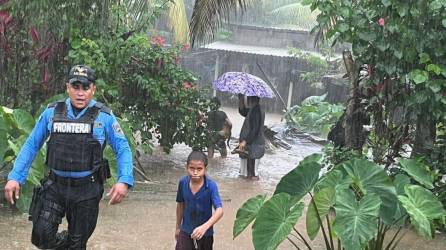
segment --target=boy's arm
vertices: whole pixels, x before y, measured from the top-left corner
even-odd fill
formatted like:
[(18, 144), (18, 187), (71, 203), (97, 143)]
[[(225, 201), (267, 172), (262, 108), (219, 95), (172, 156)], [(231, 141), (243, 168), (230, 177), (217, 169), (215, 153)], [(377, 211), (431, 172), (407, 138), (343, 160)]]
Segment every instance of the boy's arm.
[(175, 239), (179, 238), (178, 237), (180, 232), (182, 219), (183, 218), (184, 204), (183, 202), (177, 202), (176, 215), (176, 222)]
[(194, 230), (191, 235), (191, 238), (196, 239), (201, 239), (209, 228), (211, 227), (221, 219), (223, 215), (223, 209), (222, 207), (218, 207), (213, 214), (209, 220), (200, 226), (194, 229)]

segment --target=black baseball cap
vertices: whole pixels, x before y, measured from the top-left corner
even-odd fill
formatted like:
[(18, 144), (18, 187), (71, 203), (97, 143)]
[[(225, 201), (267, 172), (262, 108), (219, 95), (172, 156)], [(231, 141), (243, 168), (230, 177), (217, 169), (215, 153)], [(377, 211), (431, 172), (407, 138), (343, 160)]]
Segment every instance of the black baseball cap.
[(72, 67), (69, 73), (68, 79), (70, 84), (73, 84), (79, 82), (83, 84), (84, 85), (90, 85), (90, 83), (95, 83), (96, 77), (94, 73), (94, 70), (89, 67), (85, 65), (77, 65)]

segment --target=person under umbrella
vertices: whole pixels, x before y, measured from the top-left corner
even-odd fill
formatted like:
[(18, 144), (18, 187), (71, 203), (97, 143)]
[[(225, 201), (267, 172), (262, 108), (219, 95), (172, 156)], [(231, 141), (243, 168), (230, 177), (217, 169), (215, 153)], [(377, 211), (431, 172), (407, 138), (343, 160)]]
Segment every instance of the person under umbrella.
[[(259, 104), (260, 98), (275, 98), (275, 94), (268, 84), (260, 78), (254, 75), (243, 72), (226, 72), (213, 82), (213, 88), (219, 91), (238, 94), (239, 100), (239, 112), (245, 119), (240, 132), (239, 141), (239, 145), (232, 153), (239, 153), (241, 160), (241, 164), (240, 175), (252, 179), (258, 179), (258, 174), (257, 170), (259, 165), (260, 160), (263, 156), (265, 151), (264, 124), (265, 114), (262, 110)], [(245, 106), (245, 95), (247, 98), (247, 102)]]
[(258, 167), (260, 162), (260, 158), (262, 158), (265, 152), (264, 124), (265, 114), (259, 104), (260, 98), (256, 96), (247, 96), (247, 105), (245, 105), (244, 95), (239, 94), (239, 113), (245, 117), (239, 137), (239, 144), (238, 149), (241, 160), (240, 169), (240, 176), (252, 179), (258, 179)]

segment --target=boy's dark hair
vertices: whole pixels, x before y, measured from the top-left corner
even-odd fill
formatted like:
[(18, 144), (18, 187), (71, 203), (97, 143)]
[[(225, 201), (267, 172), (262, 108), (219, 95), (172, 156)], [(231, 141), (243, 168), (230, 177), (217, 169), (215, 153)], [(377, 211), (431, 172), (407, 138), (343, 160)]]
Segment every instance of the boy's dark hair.
[(208, 161), (207, 156), (201, 151), (192, 151), (189, 155), (187, 159), (187, 164), (188, 164), (193, 160), (202, 161), (206, 167), (208, 163)]

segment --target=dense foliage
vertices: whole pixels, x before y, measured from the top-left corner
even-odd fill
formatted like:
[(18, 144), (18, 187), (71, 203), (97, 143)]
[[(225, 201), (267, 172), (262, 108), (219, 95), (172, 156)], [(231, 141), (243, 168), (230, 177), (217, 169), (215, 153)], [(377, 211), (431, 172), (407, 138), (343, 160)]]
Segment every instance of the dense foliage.
[(331, 104), (325, 101), (324, 100), (326, 95), (322, 96), (312, 96), (307, 98), (299, 105), (295, 105), (285, 114), (285, 118), (288, 124), (299, 129), (300, 130), (309, 132), (319, 134), (325, 137), (327, 136), (331, 128), (341, 116), (345, 106), (338, 104)]
[[(443, 44), (446, 38), (444, 16), (445, 5), (444, 1), (387, 1), (383, 0), (362, 2), (348, 1), (312, 1), (311, 8), (321, 10), (318, 20), (319, 25), (315, 30), (324, 31), (327, 38), (332, 38), (337, 42), (347, 42), (352, 44), (353, 54), (358, 69), (364, 69), (363, 73), (364, 79), (362, 83), (367, 90), (365, 97), (367, 101), (369, 112), (374, 116), (374, 132), (382, 141), (397, 146), (392, 151), (400, 151), (402, 145), (408, 142), (414, 146), (415, 153), (423, 153), (430, 157), (434, 147), (443, 141), (443, 137), (437, 137), (437, 132), (443, 135), (446, 99), (444, 94), (446, 90), (445, 51)], [(424, 141), (419, 137), (424, 133), (429, 134)]]
[[(29, 121), (19, 120), (12, 122), (8, 114), (2, 114), (0, 121), (2, 131), (0, 137), (0, 144), (5, 146), (0, 153), (1, 172), (9, 171), (15, 158), (29, 131), (17, 130), (20, 126), (33, 127), (34, 121), (46, 105), (44, 101), (58, 93), (64, 92), (66, 73), (73, 64), (87, 64), (95, 70), (98, 77), (96, 98), (110, 106), (115, 114), (122, 118), (120, 122), (130, 142), (133, 151), (139, 146), (146, 152), (150, 152), (153, 141), (158, 141), (168, 153), (175, 143), (183, 143), (195, 148), (205, 148), (207, 142), (205, 124), (200, 122), (201, 116), (208, 111), (209, 101), (204, 98), (204, 94), (194, 86), (195, 76), (180, 67), (181, 53), (187, 52), (189, 45), (167, 46), (163, 37), (149, 34), (147, 30), (167, 7), (168, 0), (144, 1), (124, 1), (57, 2), (42, 0), (29, 3), (22, 1), (0, 1), (0, 61), (1, 105), (13, 108), (12, 114), (25, 114)], [(31, 185), (36, 185), (44, 174), (43, 160), (37, 158), (29, 175), (27, 184), (23, 189), (23, 209), (31, 197), (25, 193), (31, 190)], [(111, 160), (114, 172), (117, 167), (112, 153), (108, 146), (104, 155)], [(135, 131), (141, 132), (136, 141), (133, 137)], [(147, 2), (139, 6), (132, 6), (137, 2)], [(44, 157), (45, 147), (38, 153)], [(66, 97), (57, 95), (57, 99)]]
[[(326, 249), (394, 249), (402, 237), (401, 231), (414, 229), (422, 237), (433, 238), (435, 230), (445, 227), (445, 193), (446, 159), (444, 154), (446, 106), (446, 67), (444, 43), (446, 38), (446, 2), (439, 0), (428, 1), (418, 0), (401, 1), (391, 0), (353, 1), (307, 0), (303, 4), (311, 4), (311, 9), (320, 11), (317, 19), (318, 25), (314, 30), (318, 38), (328, 39), (336, 43), (351, 43), (352, 57), (345, 53), (344, 61), (353, 89), (351, 98), (358, 104), (352, 111), (358, 113), (365, 112), (372, 122), (372, 130), (363, 150), (357, 152), (346, 149), (331, 149), (325, 161), (328, 165), (321, 165), (320, 157), (312, 156), (300, 162), (299, 166), (282, 178), (273, 196), (268, 200), (262, 195), (249, 200), (239, 209), (234, 227), (235, 237), (253, 221), (253, 243), (256, 249), (276, 249), (282, 241), (288, 238), (297, 249), (301, 248), (295, 239), (301, 240), (308, 249), (312, 248), (309, 242), (294, 226), (303, 212), (302, 196), (309, 194), (312, 198), (306, 216), (308, 238), (313, 239), (321, 230)], [(361, 121), (345, 119), (339, 123), (344, 127), (349, 123)], [(324, 169), (325, 174), (320, 177), (320, 169)]]
[(234, 16), (234, 22), (250, 25), (292, 29), (305, 30), (311, 30), (316, 24), (317, 13), (312, 12), (309, 6), (302, 5), (302, 0), (278, 0), (274, 1), (266, 0), (250, 0), (245, 12), (243, 15)]
[(311, 4), (311, 8), (320, 10), (316, 31), (337, 43), (349, 42), (351, 45), (357, 71), (353, 73), (361, 77), (362, 103), (366, 104), (366, 110), (373, 120), (370, 144), (375, 162), (385, 164), (388, 169), (399, 156), (411, 157), (422, 156), (427, 160), (431, 168), (441, 173), (435, 181), (436, 194), (444, 197), (445, 185), (441, 180), (442, 175), (446, 174), (446, 158), (444, 152), (445, 139), (446, 97), (446, 67), (444, 43), (446, 39), (445, 29), (446, 25), (445, 18), (446, 3), (442, 1), (424, 1), (420, 0), (402, 1), (377, 0), (364, 2), (315, 0), (306, 2)]
[[(148, 146), (152, 132), (156, 132), (159, 141), (167, 152), (174, 144), (184, 142), (192, 147), (204, 148), (205, 144), (204, 128), (197, 126), (196, 120), (199, 114), (207, 112), (207, 101), (203, 99), (200, 91), (193, 86), (195, 78), (192, 74), (181, 69), (179, 65), (181, 53), (188, 51), (188, 45), (167, 48), (163, 37), (138, 33), (147, 29), (166, 8), (169, 1), (158, 0), (148, 5), (149, 9), (143, 12), (127, 3), (109, 1), (85, 3), (67, 3), (54, 6), (48, 1), (36, 1), (25, 8), (15, 2), (3, 2), (1, 16), (3, 23), (12, 22), (12, 26), (5, 26), (0, 44), (6, 48), (10, 48), (20, 40), (25, 41), (26, 46), (7, 50), (2, 57), (3, 65), (20, 64), (16, 56), (25, 55), (23, 59), (27, 62), (23, 68), (15, 67), (11, 70), (5, 66), (5, 81), (8, 82), (6, 90), (17, 95), (4, 94), (10, 99), (1, 102), (11, 107), (30, 108), (33, 115), (40, 107), (40, 103), (57, 92), (63, 91), (66, 73), (70, 65), (83, 63), (93, 67), (100, 78), (97, 82), (99, 93), (96, 97), (107, 104), (120, 116), (126, 116), (134, 129), (142, 132), (142, 145)], [(128, 21), (130, 16), (138, 16), (138, 20)], [(19, 83), (23, 76), (27, 84)], [(33, 87), (28, 89), (30, 83)], [(22, 34), (19, 38), (16, 34)]]
[(112, 107), (114, 111), (124, 115), (132, 122), (133, 130), (141, 132), (143, 146), (148, 144), (154, 133), (160, 144), (168, 152), (175, 143), (185, 143), (191, 147), (206, 148), (206, 134), (203, 126), (199, 126), (197, 120), (200, 116), (208, 111), (209, 102), (193, 84), (196, 79), (193, 74), (184, 70), (180, 66), (180, 53), (188, 49), (187, 45), (168, 48), (164, 47), (164, 38), (159, 36), (134, 35), (125, 40), (117, 36), (113, 41), (102, 39), (92, 40), (84, 38), (73, 39), (72, 46), (69, 56), (74, 63), (86, 62), (96, 69), (101, 78), (98, 82), (101, 98)]
[[(321, 155), (316, 154), (307, 157), (299, 163), (297, 167), (282, 178), (277, 186), (273, 196), (267, 200), (265, 195), (259, 195), (246, 201), (238, 211), (232, 234), (235, 238), (253, 222), (252, 229), (252, 236), (255, 249), (276, 249), (286, 238), (298, 249), (302, 249), (297, 240), (301, 241), (307, 249), (312, 249), (309, 239), (313, 240), (321, 230), (326, 249), (344, 249), (349, 250), (368, 249), (372, 250), (385, 249), (394, 249), (398, 244), (403, 236), (400, 232), (414, 228), (420, 236), (430, 239), (433, 235), (435, 224), (445, 224), (446, 212), (438, 198), (432, 192), (434, 179), (436, 174), (420, 161), (401, 159), (398, 164), (401, 173), (392, 177), (380, 166), (363, 158), (351, 158), (338, 164), (331, 166), (331, 170), (321, 175), (321, 170), (325, 167)], [(311, 198), (306, 213), (306, 228), (308, 239), (295, 226), (305, 207), (303, 197), (308, 194)]]

